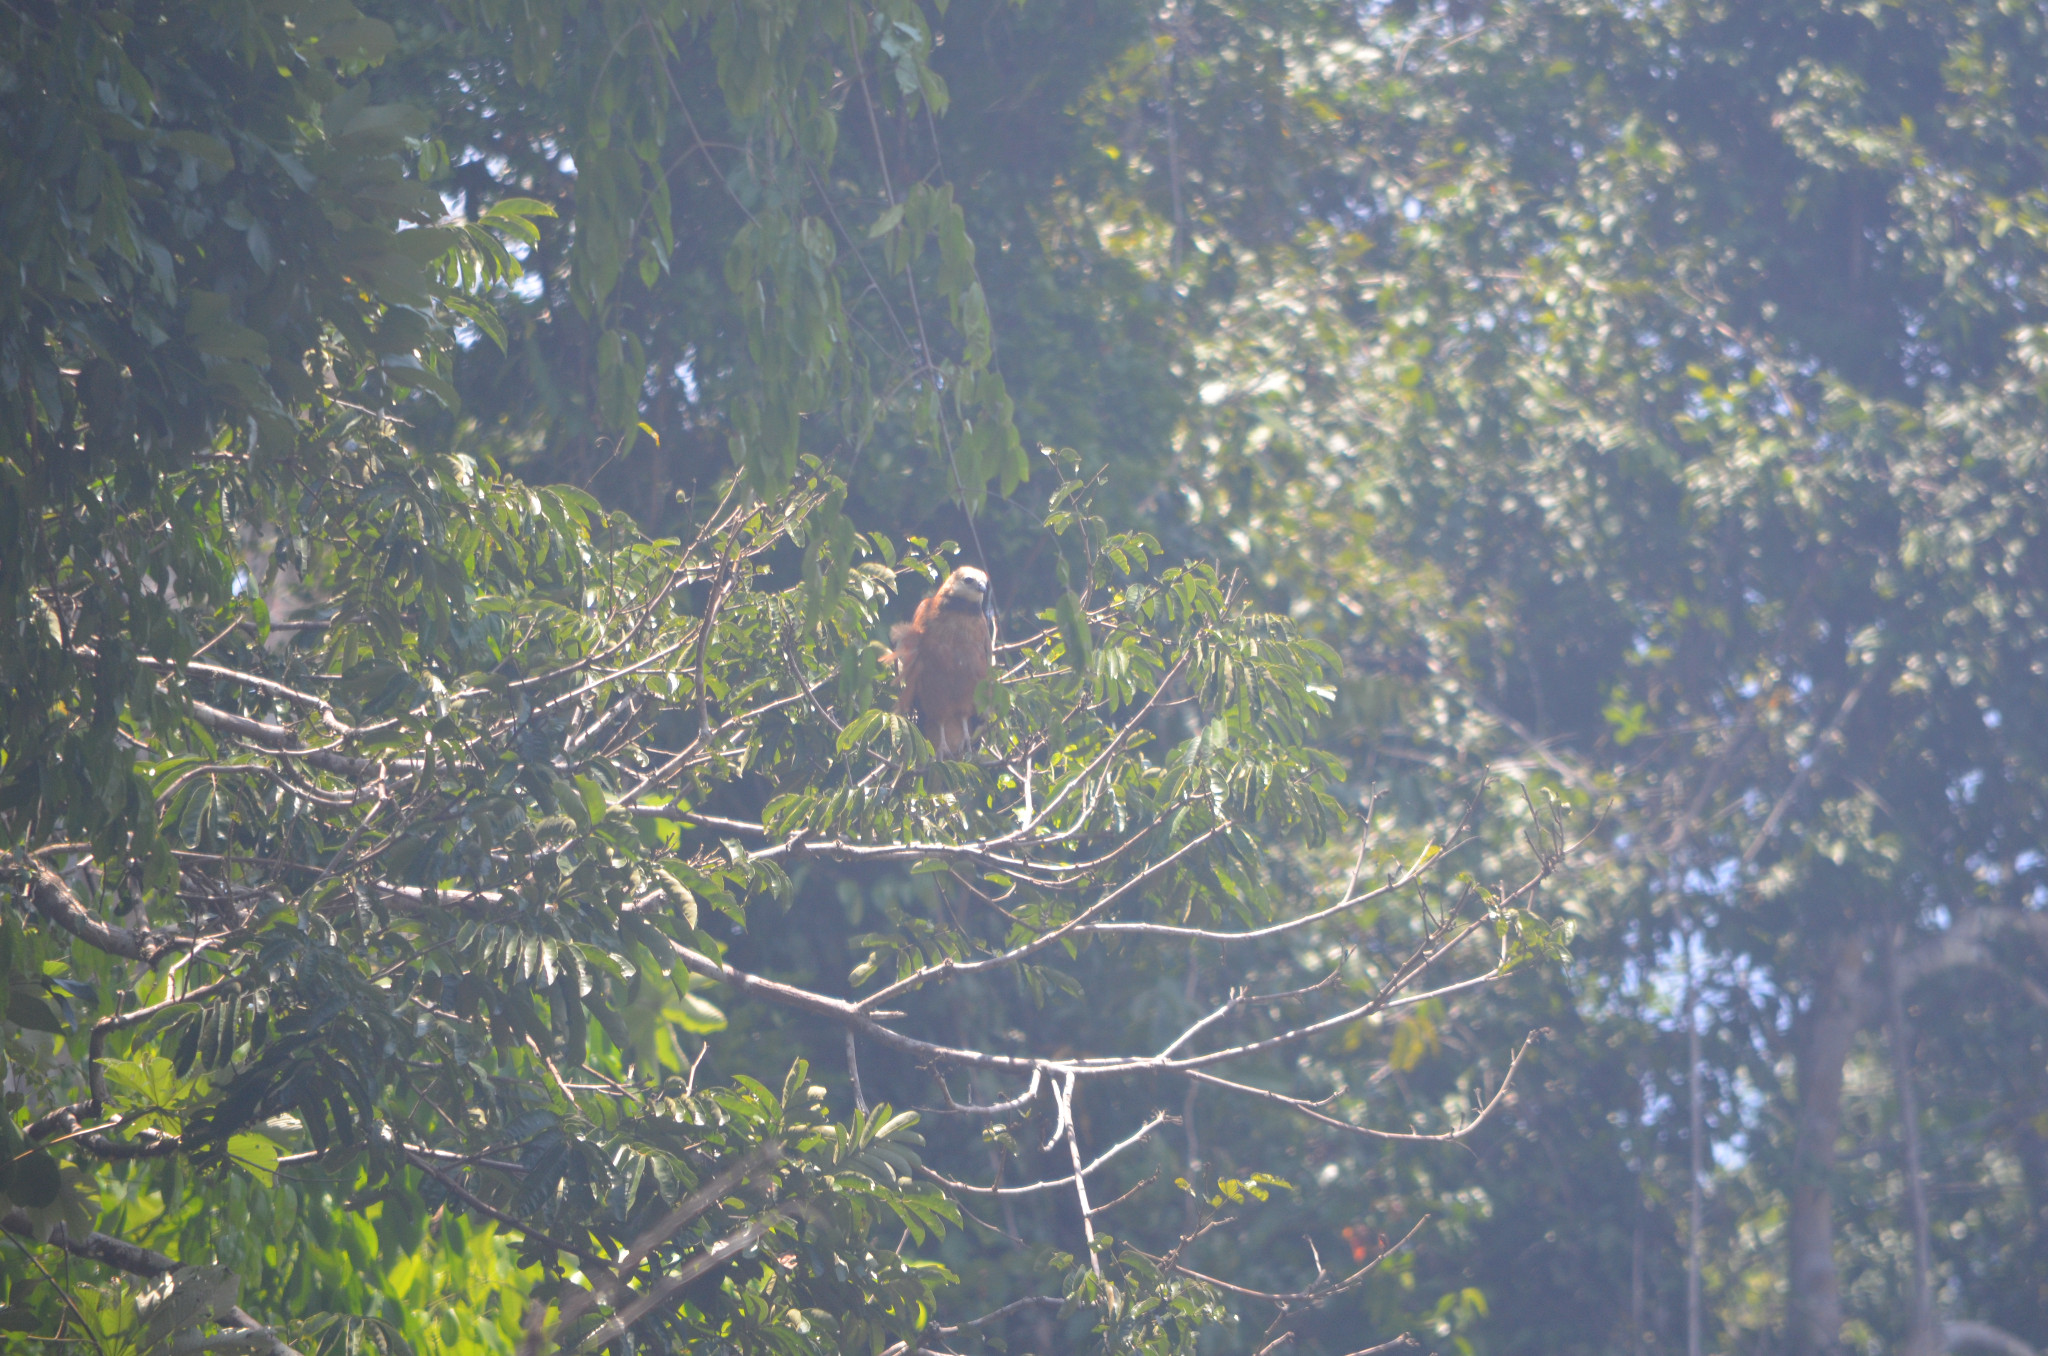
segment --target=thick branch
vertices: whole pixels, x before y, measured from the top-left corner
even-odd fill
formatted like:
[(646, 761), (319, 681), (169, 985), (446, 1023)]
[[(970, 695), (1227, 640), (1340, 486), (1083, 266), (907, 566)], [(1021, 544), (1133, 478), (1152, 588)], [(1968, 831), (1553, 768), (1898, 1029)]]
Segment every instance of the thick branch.
[(1905, 989), (1941, 970), (1962, 966), (1992, 968), (2006, 956), (1999, 944), (2002, 934), (2016, 930), (2031, 934), (2038, 941), (2048, 945), (2048, 915), (2014, 909), (1981, 907), (1956, 909), (1953, 923), (1937, 934), (1899, 952), (1899, 982)]
[[(70, 1239), (61, 1222), (49, 1235), (46, 1241), (78, 1257), (99, 1263), (129, 1274), (152, 1278), (163, 1276), (179, 1269), (184, 1264), (143, 1246), (96, 1231), (81, 1240)], [(0, 1216), (0, 1229), (22, 1237), (35, 1238), (35, 1227), (27, 1212), (17, 1209)]]
[[(180, 1270), (186, 1264), (132, 1242), (95, 1231), (82, 1240), (71, 1240), (61, 1222), (50, 1233), (46, 1242), (76, 1256), (129, 1274), (154, 1279)], [(225, 1319), (250, 1335), (252, 1345), (266, 1356), (301, 1356), (297, 1351), (276, 1337), (273, 1331), (236, 1305), (225, 1310)], [(0, 1216), (0, 1229), (23, 1238), (35, 1238), (34, 1224), (25, 1211), (14, 1210)]]
[(374, 778), (380, 770), (376, 761), (349, 756), (324, 749), (302, 749), (297, 733), (286, 727), (225, 711), (195, 699), (189, 702), (194, 718), (209, 728), (241, 738), (277, 753), (296, 758), (320, 770), (351, 778)]
[(89, 1103), (58, 1108), (41, 1117), (24, 1131), (24, 1136), (33, 1142), (46, 1144), (75, 1143), (101, 1159), (126, 1160), (168, 1157), (181, 1151), (184, 1147), (180, 1138), (147, 1127), (139, 1133), (141, 1138), (131, 1141), (114, 1140), (102, 1132), (120, 1125), (122, 1118), (117, 1116), (102, 1124), (88, 1127), (81, 1125), (78, 1115), (81, 1106), (90, 1107)]
[(39, 861), (32, 864), (31, 899), (38, 911), (62, 929), (102, 952), (149, 964), (185, 939), (144, 927), (125, 928), (112, 925), (85, 907), (59, 875)]
[(1942, 1323), (1942, 1337), (1946, 1349), (1950, 1351), (1980, 1349), (1997, 1353), (2001, 1356), (2035, 1356), (2034, 1349), (2017, 1336), (1988, 1323), (1966, 1320), (1955, 1320)]

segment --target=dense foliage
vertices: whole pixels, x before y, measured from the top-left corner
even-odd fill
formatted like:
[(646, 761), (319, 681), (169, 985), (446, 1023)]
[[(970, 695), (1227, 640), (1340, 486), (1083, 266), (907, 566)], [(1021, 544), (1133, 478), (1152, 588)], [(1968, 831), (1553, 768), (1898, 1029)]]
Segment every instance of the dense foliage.
[[(1408, 1331), (1469, 1353), (1734, 1349), (1801, 1353), (2048, 1341), (2048, 1124), (2041, 575), (2048, 31), (2028, 4), (1142, 3), (339, 3), (21, 0), (0, 16), (0, 684), (8, 1128), (5, 1321), (25, 1345), (724, 1349), (1353, 1352)], [(947, 764), (895, 709), (882, 638), (952, 563), (988, 566), (1003, 627), (973, 758)]]
[[(1481, 807), (1446, 841), (1370, 821), (1314, 737), (1329, 710), (1335, 655), (1221, 577), (1097, 516), (1098, 475), (1071, 451), (1041, 459), (1031, 550), (973, 762), (944, 762), (894, 705), (879, 639), (886, 609), (936, 580), (959, 547), (852, 521), (848, 509), (907, 480), (965, 521), (1029, 479), (960, 207), (943, 181), (894, 171), (883, 133), (929, 132), (946, 103), (923, 13), (792, 4), (753, 17), (661, 5), (491, 7), (385, 19), (344, 4), (29, 6), (5, 17), (9, 309), (0, 341), (6, 732), (0, 771), (5, 858), (7, 1331), (98, 1350), (483, 1349), (891, 1350), (1002, 1341), (1165, 1353), (1231, 1326), (1230, 1294), (1283, 1321), (1408, 1264), (1395, 1238), (1262, 1290), (1198, 1270), (1284, 1182), (1269, 1172), (1159, 1171), (1157, 1088), (1205, 1089), (1354, 1135), (1420, 1143), (1469, 1137), (1507, 1097), (1510, 1041), (1423, 1120), (1377, 1129), (1361, 1104), (1271, 1087), (1307, 1050), (1391, 1039), (1395, 1068), (1413, 1068), (1443, 1001), (1561, 951), (1535, 890), (1565, 854), (1565, 813), (1551, 800), (1507, 801), (1530, 837), (1521, 883), (1439, 885)], [(631, 517), (507, 469), (586, 470), (661, 444), (661, 393), (680, 389), (720, 444)], [(1017, 1238), (1015, 1196), (1065, 1202), (1034, 1221), (1025, 1264), (968, 1288), (987, 1317), (944, 1294), (980, 1257), (958, 1241), (968, 1195), (994, 1196)], [(866, 915), (857, 966), (779, 973), (774, 939), (837, 935)], [(1229, 964), (1133, 1026), (1118, 995), (1208, 951)], [(919, 1139), (919, 1114), (868, 1099), (861, 1050), (876, 1074), (963, 1129)], [(841, 122), (870, 127), (876, 158), (834, 173)], [(1139, 1196), (1150, 1210), (1122, 1242), (1096, 1222)], [(666, 288), (698, 302), (671, 330)], [(786, 1047), (846, 1061), (824, 1077)]]
[[(1352, 662), (1353, 760), (1452, 769), (1478, 753), (1612, 804), (1600, 872), (1585, 877), (1577, 991), (1521, 994), (1539, 1013), (1566, 1004), (1581, 1035), (1553, 1097), (1523, 1100), (1520, 1140), (1469, 1180), (1490, 1202), (1466, 1260), (1502, 1316), (1473, 1330), (1501, 1350), (1619, 1350), (1684, 1340), (1688, 1158), (1714, 1140), (1703, 1225), (1704, 1339), (1749, 1350), (1924, 1349), (1986, 1322), (2039, 1344), (2048, 1185), (2040, 1135), (2043, 766), (2040, 761), (2044, 245), (2040, 150), (2048, 123), (2048, 36), (2036, 5), (1744, 5), (1499, 4), (1367, 7), (1174, 6), (1170, 62), (1135, 53), (1089, 111), (1125, 179), (1076, 211), (1189, 300), (1190, 403), (1179, 464), (1183, 500)], [(1705, 1025), (1705, 1126), (1688, 1130), (1687, 1010)], [(1380, 1165), (1359, 1189), (1426, 1199), (1443, 1188)]]

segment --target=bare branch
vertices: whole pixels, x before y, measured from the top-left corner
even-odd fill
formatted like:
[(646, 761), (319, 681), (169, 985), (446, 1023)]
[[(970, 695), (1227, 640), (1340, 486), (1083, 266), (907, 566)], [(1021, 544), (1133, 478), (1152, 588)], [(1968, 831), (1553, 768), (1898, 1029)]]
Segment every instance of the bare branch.
[(1283, 1105), (1317, 1122), (1352, 1133), (1380, 1140), (1425, 1143), (1455, 1142), (1467, 1138), (1478, 1129), (1505, 1100), (1515, 1073), (1531, 1045), (1544, 1033), (1533, 1032), (1515, 1053), (1499, 1087), (1472, 1119), (1456, 1130), (1437, 1134), (1386, 1131), (1357, 1125), (1326, 1115), (1314, 1108), (1319, 1104), (1228, 1080), (1197, 1070), (1186, 1070), (1187, 1075), (1202, 1082)]
[(139, 656), (136, 661), (140, 666), (163, 672), (182, 672), (221, 679), (264, 692), (299, 706), (317, 711), (341, 733), (353, 733), (352, 729), (339, 721), (332, 706), (325, 698), (297, 690), (271, 679), (215, 664), (193, 661), (180, 665), (173, 661), (149, 656)]
[[(1074, 1173), (1017, 1187), (981, 1186), (948, 1178), (921, 1164), (918, 1171), (951, 1190), (998, 1197), (1018, 1197), (1071, 1185), (1075, 1180)], [(1176, 1122), (1177, 1118), (1163, 1112), (1157, 1112), (1134, 1133), (1110, 1148), (1080, 1170), (1082, 1177), (1093, 1174), (1123, 1152), (1146, 1139), (1151, 1132), (1163, 1124)]]
[(1117, 1206), (1129, 1200), (1158, 1180), (1159, 1174), (1155, 1172), (1125, 1192), (1105, 1203), (1091, 1207), (1090, 1213), (1091, 1217), (1099, 1218)]
[(1083, 1229), (1084, 1241), (1091, 1268), (1099, 1279), (1102, 1271), (1094, 1220), (1086, 1185), (1086, 1171), (1083, 1166), (1078, 1143), (1078, 1133), (1072, 1111), (1075, 1083), (1075, 1076), (1070, 1072), (1062, 1084), (1054, 1085), (1054, 1094), (1060, 1104), (1060, 1119), (1065, 1128), (1070, 1158), (1074, 1169), (1071, 1179), (1077, 1198)]
[[(596, 1304), (613, 1300), (653, 1250), (674, 1237), (682, 1228), (718, 1204), (752, 1173), (773, 1165), (783, 1156), (781, 1143), (771, 1141), (739, 1159), (705, 1182), (638, 1235), (615, 1267), (601, 1261), (590, 1272), (591, 1289), (579, 1290), (561, 1303), (555, 1328), (558, 1332), (571, 1326)], [(637, 1319), (622, 1316), (635, 1308), (629, 1305), (618, 1320), (621, 1332)], [(662, 1282), (656, 1282), (635, 1305), (641, 1304), (661, 1290)]]
[(30, 895), (36, 909), (57, 926), (102, 952), (152, 965), (158, 957), (191, 939), (139, 926), (131, 928), (113, 926), (85, 907), (59, 875), (39, 860), (28, 863), (32, 877)]
[(1424, 1215), (1398, 1241), (1342, 1280), (1297, 1292), (1266, 1292), (1240, 1286), (1195, 1271), (1179, 1263), (1176, 1255), (1151, 1259), (1165, 1270), (1175, 1271), (1234, 1294), (1281, 1305), (1325, 1300), (1355, 1287), (1388, 1258), (1402, 1250), (1432, 1216)]
[[(1496, 967), (1485, 974), (1403, 999), (1388, 996), (1411, 981), (1441, 950), (1425, 957), (1415, 966), (1407, 967), (1367, 1003), (1332, 1016), (1272, 1036), (1214, 1052), (1177, 1059), (1142, 1056), (1059, 1058), (1006, 1055), (921, 1040), (887, 1027), (861, 1005), (743, 971), (670, 940), (674, 953), (691, 971), (773, 1002), (853, 1027), (861, 1034), (925, 1060), (1025, 1073), (1039, 1070), (1063, 1076), (1068, 1073), (1092, 1077), (1149, 1072), (1186, 1072), (1298, 1042), (1382, 1011), (1469, 989), (1492, 980), (1502, 972)], [(1466, 923), (1451, 943), (1471, 933), (1480, 922)]]
[(681, 1201), (659, 1220), (641, 1232), (619, 1263), (617, 1271), (620, 1276), (630, 1275), (654, 1248), (671, 1238), (687, 1224), (725, 1198), (751, 1174), (772, 1166), (782, 1158), (783, 1150), (781, 1143), (771, 1141), (722, 1170)]
[(209, 728), (240, 737), (278, 754), (299, 759), (320, 770), (351, 778), (375, 778), (381, 770), (376, 762), (343, 754), (327, 749), (300, 748), (297, 734), (286, 727), (219, 709), (195, 699), (188, 702), (194, 718)]
[(868, 996), (855, 1005), (864, 1012), (920, 987), (932, 977), (970, 974), (1012, 965), (1078, 931), (1160, 873), (1224, 831), (1213, 827), (1116, 886), (1071, 920), (1009, 950), (980, 960), (962, 961), (948, 960), (923, 968)]
[(951, 1325), (932, 1325), (932, 1330), (943, 1335), (949, 1335), (985, 1325), (1026, 1309), (1045, 1305), (1060, 1306), (1066, 1302), (1059, 1296), (1030, 1296), (1012, 1302), (979, 1317)]
[(1420, 1350), (1422, 1345), (1412, 1334), (1404, 1333), (1389, 1341), (1349, 1354), (1349, 1356), (1385, 1356), (1398, 1350)]
[(1341, 969), (1333, 969), (1330, 973), (1314, 983), (1291, 990), (1270, 994), (1254, 995), (1242, 989), (1235, 991), (1227, 1001), (1185, 1029), (1154, 1058), (1164, 1060), (1202, 1031), (1228, 1015), (1252, 1006), (1297, 1000), (1318, 992), (1338, 982), (1342, 976)]
[(1318, 922), (1406, 888), (1425, 875), (1435, 861), (1465, 845), (1467, 839), (1458, 839), (1438, 852), (1432, 843), (1399, 876), (1361, 894), (1346, 893), (1346, 897), (1326, 908), (1259, 928), (1233, 932), (1145, 922), (1107, 922), (1092, 924), (1086, 930), (1094, 933), (1147, 935), (1226, 943), (1264, 940)]
[(1998, 943), (2000, 936), (2009, 931), (2029, 932), (2041, 944), (2048, 945), (2048, 915), (2027, 910), (1970, 906), (1956, 907), (1952, 923), (1944, 930), (1901, 951), (1898, 959), (1900, 983), (1907, 988), (1938, 971), (1959, 967), (1995, 968), (2004, 957)]
[(955, 1102), (943, 1078), (937, 1077), (941, 1092), (946, 1100), (946, 1106), (933, 1108), (918, 1108), (922, 1114), (952, 1114), (990, 1116), (1006, 1114), (1028, 1105), (1039, 1093), (1043, 1071), (1035, 1067), (1031, 1072), (1031, 1079), (1025, 1091), (1017, 1097), (1001, 1102), (986, 1104), (964, 1104)]
[(91, 1108), (92, 1102), (79, 1105), (60, 1107), (42, 1116), (24, 1132), (25, 1137), (41, 1144), (74, 1143), (100, 1158), (117, 1161), (167, 1157), (180, 1152), (185, 1146), (181, 1138), (150, 1128), (141, 1129), (136, 1140), (124, 1141), (111, 1139), (103, 1132), (125, 1123), (118, 1116), (92, 1126), (80, 1124), (78, 1111)]
[(667, 1275), (585, 1338), (577, 1349), (582, 1352), (594, 1351), (615, 1340), (678, 1291), (750, 1247), (780, 1222), (780, 1216), (769, 1214), (753, 1220), (694, 1256), (676, 1272)]

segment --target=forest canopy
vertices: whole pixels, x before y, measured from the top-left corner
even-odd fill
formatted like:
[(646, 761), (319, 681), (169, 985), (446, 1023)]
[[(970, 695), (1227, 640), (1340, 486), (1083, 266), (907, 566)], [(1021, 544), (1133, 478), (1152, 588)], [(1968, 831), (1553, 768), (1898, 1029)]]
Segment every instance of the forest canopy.
[[(1, 1331), (10, 1347), (88, 1351), (1302, 1352), (2022, 1351), (2048, 1344), (2048, 944), (2041, 467), (2048, 374), (2048, 20), (2032, 5), (1046, 2), (16, 1), (0, 13), (0, 813)], [(961, 748), (900, 688), (943, 581), (961, 565), (987, 573), (987, 603), (958, 616), (975, 729)]]

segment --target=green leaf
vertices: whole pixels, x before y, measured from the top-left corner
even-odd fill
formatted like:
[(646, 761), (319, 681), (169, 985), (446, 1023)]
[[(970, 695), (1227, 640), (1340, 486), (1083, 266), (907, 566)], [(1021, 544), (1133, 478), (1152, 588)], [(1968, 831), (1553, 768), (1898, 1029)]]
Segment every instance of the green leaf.
[(1069, 589), (1062, 593), (1056, 604), (1056, 620), (1068, 663), (1078, 669), (1085, 670), (1092, 660), (1092, 645), (1088, 623), (1078, 597)]
[(7, 1020), (24, 1028), (58, 1034), (66, 1031), (63, 1022), (47, 1003), (34, 991), (18, 986), (10, 989), (6, 1013)]
[(26, 1209), (46, 1208), (56, 1202), (62, 1187), (62, 1178), (57, 1160), (46, 1151), (37, 1150), (13, 1161), (8, 1170), (5, 1188), (7, 1197), (15, 1204)]
[(191, 130), (171, 130), (158, 133), (159, 140), (169, 147), (207, 162), (223, 173), (234, 169), (234, 156), (227, 143), (214, 136)]
[(959, 327), (966, 342), (966, 356), (969, 363), (977, 367), (987, 365), (992, 353), (992, 330), (986, 298), (981, 284), (977, 279), (966, 289), (959, 303)]
[(230, 314), (230, 302), (227, 296), (194, 288), (186, 291), (187, 305), (184, 326), (198, 351), (218, 357), (256, 363), (268, 362), (268, 345), (260, 333), (234, 320)]
[(360, 15), (318, 35), (315, 48), (319, 54), (343, 62), (379, 63), (397, 48), (397, 35), (391, 25), (383, 20)]
[(178, 819), (177, 837), (188, 850), (197, 846), (206, 824), (213, 797), (213, 784), (211, 778), (198, 778), (183, 797), (183, 807)]
[(423, 110), (406, 102), (367, 106), (354, 113), (339, 130), (330, 132), (331, 141), (336, 148), (356, 154), (371, 155), (395, 153), (410, 139), (425, 136), (428, 130), (428, 120)]
[(684, 868), (673, 862), (666, 862), (661, 865), (664, 876), (663, 894), (689, 929), (694, 930), (699, 926), (699, 909), (697, 897), (683, 882)]
[(613, 330), (602, 335), (597, 348), (598, 362), (598, 410), (606, 426), (615, 429), (630, 429), (639, 422), (639, 408), (646, 367), (644, 350), (637, 336)]
[(691, 991), (664, 1009), (663, 1014), (666, 1019), (693, 1033), (706, 1034), (724, 1030), (729, 1022), (723, 1010)]
[(883, 212), (869, 228), (867, 234), (868, 239), (873, 240), (878, 239), (896, 229), (903, 219), (905, 212), (905, 204), (898, 203)]
[(228, 1153), (239, 1165), (247, 1169), (266, 1187), (272, 1185), (280, 1156), (280, 1149), (274, 1142), (262, 1135), (246, 1133), (233, 1136), (228, 1141)]

